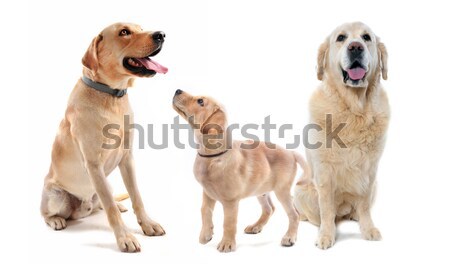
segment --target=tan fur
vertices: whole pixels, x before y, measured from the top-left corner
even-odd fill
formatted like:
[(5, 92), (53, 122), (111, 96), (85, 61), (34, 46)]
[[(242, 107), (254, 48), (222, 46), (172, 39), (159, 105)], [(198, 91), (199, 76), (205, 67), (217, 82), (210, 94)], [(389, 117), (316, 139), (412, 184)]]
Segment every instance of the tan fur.
[[(118, 245), (122, 251), (133, 252), (141, 251), (139, 243), (127, 229), (121, 218), (119, 211), (126, 211), (124, 207), (116, 203), (108, 186), (106, 178), (115, 168), (119, 167), (125, 184), (130, 196), (137, 219), (145, 235), (161, 235), (165, 233), (162, 227), (147, 216), (136, 183), (133, 157), (131, 150), (124, 148), (124, 141), (130, 141), (130, 147), (133, 136), (133, 131), (123, 131), (124, 115), (130, 115), (132, 120), (132, 112), (128, 99), (128, 95), (118, 98), (98, 91), (86, 86), (80, 79), (75, 86), (69, 99), (65, 116), (61, 123), (53, 145), (51, 166), (46, 178), (42, 196), (41, 211), (46, 223), (57, 231), (66, 227), (66, 219), (73, 219), (85, 217), (100, 206), (98, 196), (108, 217), (109, 222), (115, 234)], [(118, 89), (124, 89), (129, 87), (136, 75), (124, 68), (122, 60), (126, 57), (145, 57), (160, 48), (160, 44), (154, 43), (150, 32), (144, 32), (139, 26), (134, 24), (116, 23), (104, 29), (92, 42), (82, 60), (84, 67), (83, 74), (93, 80)], [(114, 133), (122, 139), (119, 147), (115, 149), (103, 149), (102, 143), (112, 143), (102, 135), (102, 128), (108, 124), (121, 124), (120, 130)], [(119, 36), (119, 32), (126, 27), (132, 34), (128, 36)]]
[[(310, 113), (311, 123), (316, 123), (325, 129), (326, 114), (332, 114), (333, 129), (341, 123), (346, 124), (339, 136), (348, 148), (342, 148), (334, 141), (331, 148), (326, 148), (326, 130), (312, 134), (309, 141), (314, 142), (320, 141), (324, 143), (319, 149), (307, 149), (307, 157), (313, 173), (308, 177), (303, 177), (297, 184), (295, 190), (295, 205), (300, 214), (313, 224), (321, 226), (316, 244), (319, 248), (324, 249), (331, 247), (335, 241), (335, 220), (343, 218), (358, 220), (364, 238), (370, 240), (381, 240), (380, 232), (373, 224), (370, 213), (370, 209), (375, 193), (375, 181), (378, 163), (383, 150), (390, 113), (387, 96), (380, 83), (380, 74), (385, 80), (387, 76), (387, 55), (386, 48), (366, 25), (358, 22), (341, 25), (335, 30), (320, 47), (318, 57), (318, 65), (317, 69), (318, 77), (322, 82), (310, 100)], [(341, 56), (345, 56), (348, 45), (353, 41), (358, 41), (364, 44), (364, 49), (369, 59), (367, 63), (368, 70), (364, 81), (352, 87), (344, 83), (341, 62)], [(335, 41), (340, 33), (347, 35), (346, 41), (342, 42)], [(365, 41), (360, 37), (366, 33), (371, 35), (372, 41)]]
[[(281, 242), (282, 246), (292, 246), (296, 241), (299, 216), (294, 208), (290, 192), (297, 170), (297, 163), (304, 167), (305, 173), (309, 173), (306, 163), (302, 157), (297, 153), (280, 148), (270, 143), (258, 142), (242, 142), (238, 141), (228, 142), (226, 134), (227, 120), (224, 108), (213, 99), (208, 97), (192, 96), (185, 92), (174, 95), (173, 106), (176, 111), (192, 125), (198, 124), (195, 134), (197, 141), (200, 145), (199, 153), (208, 155), (220, 153), (227, 149), (227, 144), (230, 143), (228, 151), (218, 157), (205, 157), (197, 156), (194, 166), (194, 173), (197, 180), (203, 187), (202, 219), (203, 223), (199, 239), (200, 243), (205, 244), (211, 240), (213, 232), (212, 214), (216, 200), (223, 204), (224, 212), (224, 230), (223, 237), (217, 248), (220, 252), (227, 252), (235, 250), (236, 245), (235, 238), (239, 200), (251, 196), (257, 196), (262, 208), (262, 214), (258, 221), (245, 229), (245, 233), (254, 234), (259, 233), (267, 222), (275, 209), (270, 198), (270, 192), (274, 191), (277, 197), (287, 213), (289, 220), (289, 227)], [(240, 144), (254, 145), (255, 149), (244, 149)], [(198, 99), (203, 99), (203, 106), (198, 103)], [(193, 120), (188, 119), (193, 116)]]

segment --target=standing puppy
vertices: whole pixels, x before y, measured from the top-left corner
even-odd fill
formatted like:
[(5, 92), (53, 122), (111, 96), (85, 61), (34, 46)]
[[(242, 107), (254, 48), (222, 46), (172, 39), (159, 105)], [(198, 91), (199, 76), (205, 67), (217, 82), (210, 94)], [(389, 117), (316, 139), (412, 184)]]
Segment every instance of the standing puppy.
[[(334, 245), (336, 229), (335, 222), (337, 218), (349, 218), (358, 220), (363, 237), (369, 240), (381, 240), (381, 234), (372, 221), (370, 210), (375, 193), (375, 180), (379, 160), (383, 151), (390, 113), (387, 96), (380, 83), (380, 77), (387, 80), (387, 53), (384, 45), (369, 27), (359, 22), (342, 25), (335, 29), (319, 48), (317, 74), (321, 84), (310, 100), (310, 121), (321, 126), (323, 130), (309, 135), (312, 142), (322, 142), (321, 146), (315, 149), (307, 149), (307, 156), (312, 172), (311, 177), (303, 177), (296, 186), (295, 205), (301, 216), (316, 225), (321, 225), (316, 244), (320, 249), (326, 249)], [(329, 142), (332, 131), (340, 131), (337, 135), (340, 140)], [(331, 114), (332, 124), (327, 116)]]
[(294, 208), (290, 191), (297, 171), (297, 162), (306, 171), (307, 166), (303, 158), (298, 154), (281, 148), (269, 143), (259, 142), (228, 142), (226, 131), (227, 127), (227, 120), (224, 108), (211, 98), (202, 96), (193, 96), (178, 89), (173, 99), (173, 107), (195, 130), (196, 139), (200, 146), (194, 166), (194, 173), (197, 180), (203, 187), (203, 203), (201, 211), (203, 224), (199, 240), (204, 245), (212, 239), (213, 231), (212, 214), (216, 201), (222, 202), (224, 212), (224, 230), (223, 237), (217, 248), (221, 252), (227, 252), (234, 251), (236, 246), (235, 239), (239, 200), (251, 196), (257, 196), (262, 208), (262, 215), (256, 223), (247, 227), (244, 232), (251, 234), (259, 233), (268, 221), (274, 209), (269, 193), (273, 190), (289, 217), (289, 227), (281, 242), (282, 246), (291, 246), (296, 242), (299, 216)]
[(114, 233), (120, 250), (127, 252), (136, 252), (141, 250), (137, 240), (127, 229), (121, 218), (119, 210), (108, 187), (106, 177), (118, 166), (131, 199), (138, 222), (146, 235), (161, 235), (165, 233), (162, 227), (148, 217), (138, 190), (135, 175), (134, 163), (131, 150), (133, 130), (125, 130), (122, 126), (117, 130), (111, 130), (107, 132), (114, 135), (115, 141), (103, 135), (105, 126), (112, 124), (124, 124), (124, 118), (127, 114), (133, 122), (131, 109), (126, 91), (132, 84), (135, 77), (150, 77), (158, 73), (166, 73), (167, 69), (150, 58), (161, 51), (165, 35), (160, 31), (155, 32), (143, 31), (140, 26), (134, 24), (116, 23), (104, 29), (92, 42), (82, 60), (83, 66), (83, 76), (76, 84), (69, 99), (66, 111), (53, 145), (51, 166), (45, 181), (42, 197), (41, 212), (47, 224), (55, 230), (65, 229), (67, 219), (75, 219), (87, 216), (99, 205), (99, 197)]

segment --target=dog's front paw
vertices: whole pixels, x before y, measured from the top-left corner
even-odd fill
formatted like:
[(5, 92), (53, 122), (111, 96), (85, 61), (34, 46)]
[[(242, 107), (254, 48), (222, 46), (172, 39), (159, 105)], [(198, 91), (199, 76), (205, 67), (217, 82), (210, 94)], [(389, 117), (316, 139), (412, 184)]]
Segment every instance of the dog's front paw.
[(287, 247), (293, 246), (295, 244), (296, 240), (296, 236), (286, 235), (282, 238), (281, 243), (281, 245)]
[(199, 242), (202, 244), (207, 244), (212, 239), (213, 235), (213, 228), (202, 228), (201, 233), (200, 231)]
[(51, 228), (58, 231), (59, 230), (65, 229), (67, 226), (66, 221), (64, 218), (57, 216), (52, 216), (47, 218), (46, 217), (45, 221)]
[(145, 220), (147, 221), (143, 221), (139, 222), (143, 231), (145, 235), (150, 236), (161, 236), (165, 234), (165, 230), (163, 229), (161, 225), (156, 222), (152, 220)]
[(141, 247), (138, 241), (132, 234), (128, 233), (126, 233), (126, 234), (122, 236), (117, 238), (117, 243), (119, 247), (119, 249), (123, 252), (127, 252), (132, 253), (139, 252), (141, 251)]
[(376, 228), (374, 227), (370, 229), (362, 232), (363, 236), (366, 240), (377, 241), (381, 240), (382, 238), (380, 231)]
[(231, 252), (236, 250), (236, 244), (235, 240), (227, 239), (223, 238), (221, 242), (218, 244), (217, 249), (219, 251), (225, 253)]
[(316, 242), (316, 246), (319, 248), (324, 250), (329, 248), (333, 246), (335, 242), (335, 240), (334, 236), (322, 234), (319, 234), (319, 235)]

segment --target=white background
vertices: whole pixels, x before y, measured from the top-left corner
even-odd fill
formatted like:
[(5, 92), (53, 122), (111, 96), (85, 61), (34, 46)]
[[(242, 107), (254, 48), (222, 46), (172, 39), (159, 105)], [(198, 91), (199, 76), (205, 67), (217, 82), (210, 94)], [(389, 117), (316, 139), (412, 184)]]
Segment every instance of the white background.
[[(378, 263), (384, 260), (449, 261), (445, 251), (448, 244), (449, 160), (448, 120), (449, 110), (449, 16), (445, 1), (286, 1), (89, 1), (31, 1), (19, 8), (28, 7), (27, 25), (16, 24), (17, 18), (12, 16), (8, 28), (3, 28), (3, 37), (13, 44), (7, 33), (11, 30), (21, 32), (29, 56), (6, 60), (22, 66), (9, 69), (14, 76), (21, 75), (7, 88), (20, 90), (17, 101), (4, 98), (7, 114), (29, 114), (22, 120), (25, 128), (9, 131), (6, 150), (11, 150), (5, 178), (12, 177), (18, 180), (19, 188), (5, 184), (1, 189), (7, 193), (6, 202), (15, 211), (1, 213), (13, 222), (5, 226), (13, 239), (2, 250), (19, 249), (30, 262), (66, 262), (73, 263), (101, 261), (106, 263), (235, 263), (288, 261), (298, 263), (357, 262)], [(270, 115), (275, 124), (292, 123), (297, 128), (284, 139), (273, 139), (278, 144), (290, 143), (308, 121), (307, 103), (311, 94), (319, 82), (315, 74), (317, 48), (329, 33), (341, 23), (360, 20), (368, 24), (386, 45), (389, 53), (389, 79), (383, 82), (390, 99), (392, 114), (387, 143), (378, 174), (378, 196), (372, 215), (383, 236), (381, 243), (362, 240), (357, 223), (339, 224), (336, 246), (324, 252), (314, 246), (317, 228), (308, 223), (300, 222), (298, 241), (292, 248), (282, 248), (279, 243), (287, 227), (287, 219), (280, 205), (276, 203), (277, 210), (261, 235), (244, 235), (243, 229), (259, 217), (260, 209), (255, 197), (242, 201), (238, 221), (237, 252), (222, 255), (214, 249), (222, 237), (222, 207), (217, 204), (214, 219), (216, 228), (213, 240), (206, 246), (197, 243), (200, 229), (201, 188), (194, 178), (192, 168), (196, 153), (192, 148), (176, 149), (171, 139), (167, 150), (135, 149), (138, 182), (148, 213), (168, 231), (165, 237), (143, 237), (132, 211), (122, 215), (129, 228), (134, 231), (142, 246), (142, 252), (138, 254), (119, 253), (103, 212), (69, 224), (67, 230), (56, 232), (48, 229), (39, 213), (40, 193), (50, 162), (51, 146), (71, 90), (82, 72), (81, 58), (93, 37), (109, 24), (119, 21), (134, 22), (149, 30), (164, 30), (167, 35), (165, 46), (155, 60), (169, 68), (168, 74), (136, 81), (129, 93), (137, 124), (155, 124), (157, 143), (161, 138), (162, 124), (171, 124), (176, 114), (170, 106), (175, 89), (183, 89), (195, 94), (210, 94), (226, 106), (230, 123), (262, 123), (265, 116)], [(117, 171), (108, 177), (116, 193), (125, 192)], [(15, 55), (20, 47), (12, 45), (5, 56)], [(27, 150), (28, 164), (24, 158), (23, 148)], [(18, 209), (16, 203), (23, 203), (25, 209)], [(19, 150), (20, 145), (19, 141), (29, 143)], [(15, 233), (18, 226), (22, 226), (20, 235)]]

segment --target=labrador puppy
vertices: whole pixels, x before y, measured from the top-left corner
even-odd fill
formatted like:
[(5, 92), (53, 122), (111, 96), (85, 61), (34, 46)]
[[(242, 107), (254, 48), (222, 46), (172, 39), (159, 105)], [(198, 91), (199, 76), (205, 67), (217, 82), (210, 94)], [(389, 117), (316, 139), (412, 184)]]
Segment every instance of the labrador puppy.
[[(320, 249), (330, 248), (335, 242), (336, 225), (335, 221), (344, 217), (359, 221), (361, 233), (366, 240), (381, 240), (381, 234), (372, 221), (370, 210), (375, 193), (377, 168), (384, 147), (390, 112), (387, 96), (380, 82), (380, 77), (387, 80), (387, 52), (385, 46), (369, 27), (359, 22), (340, 25), (336, 28), (320, 47), (318, 56), (317, 76), (322, 82), (310, 100), (310, 121), (324, 128), (316, 133), (310, 133), (310, 141), (323, 143), (319, 148), (307, 149), (307, 156), (312, 172), (298, 182), (295, 189), (295, 205), (302, 218), (316, 225), (321, 225), (316, 244)], [(339, 139), (328, 143), (331, 131), (338, 132)]]
[(268, 221), (274, 210), (269, 192), (274, 191), (278, 199), (283, 206), (289, 218), (289, 227), (281, 242), (282, 246), (291, 246), (296, 242), (298, 225), (298, 214), (294, 208), (290, 191), (297, 171), (297, 162), (307, 172), (307, 165), (303, 158), (297, 153), (280, 148), (270, 143), (248, 141), (244, 142), (236, 141), (231, 142), (226, 132), (227, 124), (227, 119), (224, 108), (212, 98), (203, 96), (193, 96), (181, 90), (177, 90), (173, 99), (173, 108), (194, 128), (196, 140), (200, 144), (194, 166), (194, 175), (203, 188), (203, 203), (201, 211), (203, 224), (199, 239), (200, 243), (205, 244), (212, 240), (213, 230), (212, 213), (217, 200), (223, 205), (224, 213), (224, 230), (223, 237), (217, 248), (221, 252), (227, 252), (234, 251), (236, 247), (235, 239), (239, 200), (251, 196), (256, 196), (262, 208), (262, 213), (258, 221), (245, 229), (245, 233), (252, 234), (259, 233)]
[(146, 212), (137, 186), (132, 152), (130, 148), (133, 138), (133, 130), (124, 130), (124, 126), (116, 130), (107, 131), (116, 138), (114, 142), (103, 135), (108, 124), (122, 124), (126, 115), (132, 123), (132, 112), (126, 91), (136, 77), (151, 77), (158, 73), (166, 73), (167, 69), (152, 59), (162, 48), (165, 36), (163, 32), (143, 31), (139, 25), (124, 23), (117, 23), (107, 27), (93, 39), (82, 60), (83, 67), (83, 77), (78, 80), (70, 96), (64, 118), (61, 123), (53, 145), (50, 169), (44, 183), (41, 206), (41, 212), (45, 221), (52, 229), (59, 230), (66, 228), (68, 219), (75, 219), (87, 216), (100, 206), (100, 202), (107, 215), (109, 223), (113, 230), (120, 250), (126, 252), (138, 252), (141, 248), (137, 240), (126, 227), (118, 210), (126, 210), (117, 205), (108, 186), (106, 177), (118, 166), (131, 200), (138, 221), (145, 235), (162, 235), (166, 233), (159, 224), (149, 218)]

